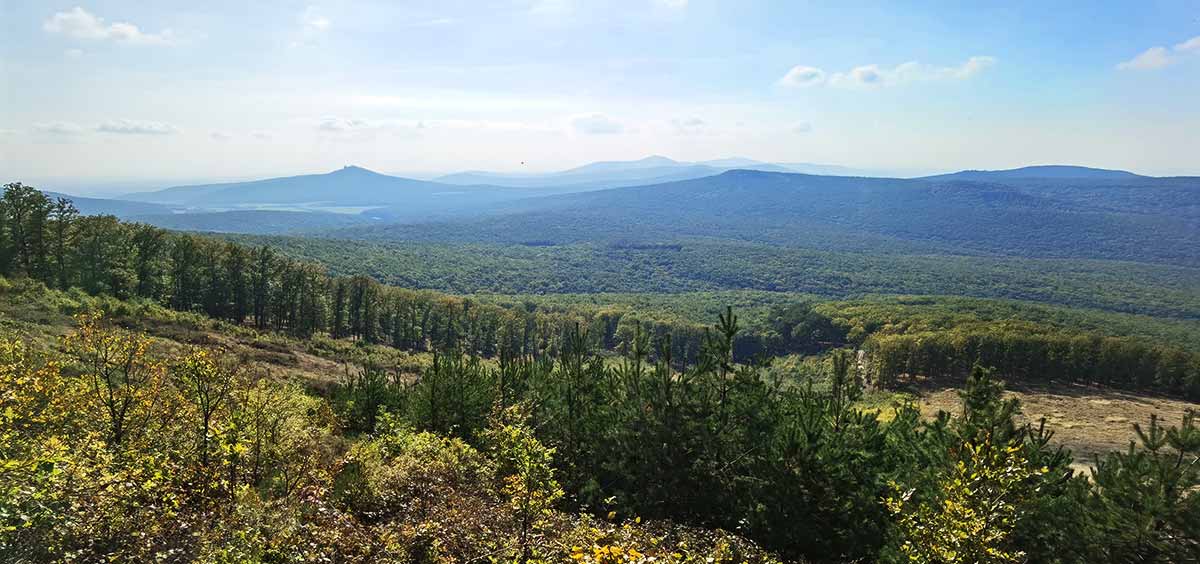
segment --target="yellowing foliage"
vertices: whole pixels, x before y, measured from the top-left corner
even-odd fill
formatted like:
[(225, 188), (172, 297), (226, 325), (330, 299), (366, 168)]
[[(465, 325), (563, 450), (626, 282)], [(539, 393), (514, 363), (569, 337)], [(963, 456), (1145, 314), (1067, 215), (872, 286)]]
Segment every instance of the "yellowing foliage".
[(1021, 504), (1030, 494), (1031, 479), (1046, 471), (1030, 469), (1018, 446), (997, 446), (986, 440), (978, 444), (964, 444), (959, 461), (939, 483), (936, 499), (913, 502), (911, 490), (886, 498), (885, 505), (896, 516), (899, 529), (905, 539), (900, 548), (909, 561), (925, 563), (968, 564), (1024, 562), (1024, 553), (1011, 549), (1009, 536), (1016, 524)]

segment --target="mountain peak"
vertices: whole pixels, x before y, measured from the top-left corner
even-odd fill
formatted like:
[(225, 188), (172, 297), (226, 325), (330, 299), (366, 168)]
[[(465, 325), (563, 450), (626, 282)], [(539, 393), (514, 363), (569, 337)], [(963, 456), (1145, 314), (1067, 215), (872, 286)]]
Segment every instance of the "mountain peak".
[(342, 168), (332, 173), (336, 174), (380, 174), (368, 169), (355, 165), (347, 165)]
[(931, 179), (988, 180), (1030, 178), (1055, 179), (1123, 179), (1138, 178), (1142, 176), (1123, 170), (1112, 170), (1070, 165), (1035, 165), (1018, 168), (1002, 170), (966, 170), (954, 173), (927, 177)]
[(678, 162), (670, 158), (660, 155), (651, 155), (637, 161), (638, 163), (649, 164), (663, 165), (678, 164)]

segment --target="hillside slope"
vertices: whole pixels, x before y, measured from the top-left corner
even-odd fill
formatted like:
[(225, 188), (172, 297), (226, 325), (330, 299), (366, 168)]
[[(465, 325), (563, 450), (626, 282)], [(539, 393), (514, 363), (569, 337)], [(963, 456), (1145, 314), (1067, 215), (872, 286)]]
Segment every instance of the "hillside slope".
[(1035, 178), (1040, 179), (1090, 179), (1094, 180), (1103, 179), (1111, 180), (1118, 179), (1122, 180), (1147, 177), (1121, 170), (1102, 169), (1089, 167), (1065, 165), (1036, 165), (1012, 169), (1000, 170), (968, 170), (952, 173), (925, 177), (925, 179), (948, 180), (967, 180), (994, 181)]
[(169, 214), (171, 210), (168, 206), (151, 203), (137, 201), (114, 199), (81, 197), (53, 192), (46, 192), (46, 196), (53, 199), (64, 198), (71, 201), (82, 215), (112, 215), (125, 219), (140, 215), (157, 214)]
[[(821, 176), (736, 170), (709, 177), (660, 184), (551, 196), (495, 205), (491, 217), (440, 224), (398, 225), (351, 229), (330, 234), (335, 237), (387, 240), (568, 243), (604, 241), (660, 242), (685, 237), (710, 237), (793, 246), (878, 252), (920, 252), (1005, 255), (1029, 257), (1113, 259), (1200, 266), (1200, 179), (1125, 179), (1116, 188), (1103, 184), (1111, 181), (1076, 181), (1059, 190), (1062, 182), (1051, 179), (1003, 183), (956, 180), (912, 180)], [(1173, 211), (1164, 212), (1164, 199)]]
[(131, 194), (125, 197), (132, 200), (208, 209), (236, 206), (283, 204), (321, 204), (333, 207), (363, 207), (393, 205), (410, 210), (443, 211), (457, 207), (477, 207), (500, 201), (553, 193), (542, 190), (526, 190), (492, 186), (459, 186), (380, 174), (357, 166), (348, 166), (328, 173), (275, 178), (255, 181), (175, 187), (153, 192)]

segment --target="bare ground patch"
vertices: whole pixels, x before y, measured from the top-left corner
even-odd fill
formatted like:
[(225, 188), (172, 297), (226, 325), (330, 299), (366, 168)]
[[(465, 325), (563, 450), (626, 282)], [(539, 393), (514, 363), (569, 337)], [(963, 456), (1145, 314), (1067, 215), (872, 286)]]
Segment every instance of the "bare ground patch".
[[(1050, 430), (1054, 431), (1054, 441), (1072, 451), (1074, 458), (1081, 464), (1090, 464), (1094, 456), (1117, 450), (1124, 450), (1135, 437), (1133, 423), (1146, 425), (1154, 413), (1166, 425), (1178, 425), (1187, 410), (1200, 410), (1200, 404), (1153, 394), (1146, 394), (1074, 384), (1030, 384), (1008, 383), (1006, 397), (1015, 397), (1021, 402), (1021, 421), (1035, 424), (1044, 417)], [(956, 414), (961, 411), (958, 387), (925, 387), (918, 393), (918, 400), (923, 416), (932, 417), (942, 410)]]

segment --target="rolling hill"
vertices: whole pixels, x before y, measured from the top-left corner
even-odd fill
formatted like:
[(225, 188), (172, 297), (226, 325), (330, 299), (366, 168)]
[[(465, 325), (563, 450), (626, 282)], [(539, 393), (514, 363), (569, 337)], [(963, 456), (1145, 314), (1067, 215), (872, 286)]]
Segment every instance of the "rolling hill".
[[(970, 171), (913, 179), (830, 176), (736, 169), (697, 178), (599, 190), (581, 188), (581, 184), (540, 187), (477, 185), (463, 186), (389, 176), (352, 166), (328, 173), (237, 183), (177, 187), (136, 196), (139, 201), (74, 198), (84, 214), (105, 213), (174, 229), (261, 234), (322, 232), (330, 237), (373, 240), (554, 245), (585, 243), (651, 245), (694, 237), (837, 251), (912, 254), (953, 254), (1056, 258), (1113, 259), (1200, 267), (1200, 177), (1159, 178), (1112, 170), (1052, 165), (997, 171)], [(692, 174), (697, 166), (712, 171), (715, 166), (751, 166), (758, 162), (739, 158), (684, 164), (660, 156), (634, 161), (597, 162), (551, 176), (558, 178), (634, 178), (642, 174)], [(507, 178), (519, 182), (545, 181), (545, 175)]]
[(335, 229), (370, 224), (376, 220), (360, 214), (346, 214), (314, 211), (258, 210), (235, 210), (231, 211), (137, 215), (129, 216), (129, 220), (174, 230), (223, 233), (268, 234), (294, 234), (326, 229)]
[(128, 198), (142, 201), (205, 208), (234, 205), (326, 203), (339, 206), (373, 206), (393, 204), (411, 205), (439, 200), (449, 200), (461, 195), (481, 196), (488, 191), (482, 188), (465, 189), (461, 188), (450, 189), (443, 184), (384, 175), (356, 166), (348, 166), (328, 173), (275, 178), (257, 181), (174, 187), (155, 192), (128, 195)]
[(82, 215), (113, 215), (126, 220), (135, 216), (154, 214), (168, 214), (172, 211), (170, 207), (153, 203), (115, 199), (93, 198), (82, 197), (53, 192), (44, 192), (50, 199), (64, 198), (70, 200)]
[(984, 182), (951, 178), (905, 179), (840, 177), (734, 170), (716, 176), (651, 185), (559, 195), (497, 204), (489, 217), (415, 225), (398, 224), (356, 228), (329, 233), (333, 237), (387, 240), (561, 244), (595, 241), (653, 243), (691, 237), (716, 238), (799, 247), (872, 252), (937, 253), (1056, 258), (1112, 259), (1200, 266), (1200, 179), (1165, 179), (1123, 176), (1121, 180), (1045, 179)]
[(1079, 166), (1063, 165), (1036, 165), (1013, 169), (1001, 170), (969, 170), (946, 174), (925, 177), (926, 179), (951, 180), (1000, 181), (1007, 180), (1030, 179), (1072, 179), (1109, 180), (1118, 179), (1149, 178), (1126, 171), (1103, 169)]
[(729, 170), (741, 169), (771, 172), (797, 172), (815, 174), (877, 176), (866, 171), (837, 166), (806, 163), (781, 164), (764, 162), (741, 157), (735, 157), (693, 162), (678, 161), (662, 156), (654, 155), (642, 159), (630, 161), (601, 161), (558, 172), (546, 173), (501, 173), (474, 171), (450, 174), (434, 179), (439, 182), (460, 185), (487, 185), (517, 187), (550, 187), (611, 188), (653, 184), (713, 176)]
[(211, 210), (240, 206), (305, 205), (317, 209), (324, 207), (336, 208), (394, 206), (404, 206), (427, 211), (447, 210), (459, 207), (475, 207), (499, 201), (561, 193), (571, 190), (535, 189), (522, 189), (500, 186), (464, 186), (386, 175), (356, 166), (347, 167), (326, 173), (274, 178), (255, 181), (173, 187), (153, 192), (131, 194), (125, 197), (131, 200)]
[[(171, 187), (159, 191), (131, 194), (125, 197), (139, 204), (156, 206), (134, 214), (138, 220), (170, 228), (225, 232), (280, 233), (333, 228), (381, 220), (412, 221), (482, 214), (502, 202), (570, 192), (573, 188), (523, 188), (496, 186), (460, 186), (386, 175), (355, 166), (348, 166), (328, 173), (275, 178), (256, 181)], [(173, 216), (163, 215), (173, 209), (178, 212)]]

